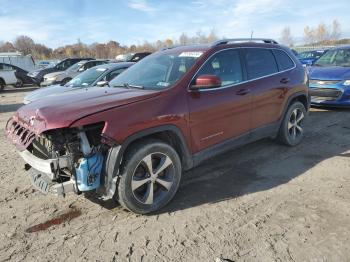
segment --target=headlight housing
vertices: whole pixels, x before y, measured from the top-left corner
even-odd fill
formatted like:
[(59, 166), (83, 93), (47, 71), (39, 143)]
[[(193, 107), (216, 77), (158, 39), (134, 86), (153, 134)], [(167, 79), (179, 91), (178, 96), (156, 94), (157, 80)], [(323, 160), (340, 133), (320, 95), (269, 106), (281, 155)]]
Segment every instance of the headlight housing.
[(54, 77), (49, 77), (45, 78), (45, 80), (50, 81), (55, 81), (57, 78), (57, 76), (52, 76)]
[(344, 86), (350, 86), (350, 80), (345, 80), (343, 83)]

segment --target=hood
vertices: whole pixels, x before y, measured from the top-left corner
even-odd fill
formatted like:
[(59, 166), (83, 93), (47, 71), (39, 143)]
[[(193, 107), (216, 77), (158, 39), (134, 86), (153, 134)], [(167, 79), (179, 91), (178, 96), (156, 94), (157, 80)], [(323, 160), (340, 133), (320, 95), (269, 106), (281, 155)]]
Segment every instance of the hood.
[(349, 80), (350, 78), (350, 67), (343, 67), (335, 66), (327, 67), (317, 66), (313, 66), (309, 68), (309, 73), (310, 79), (323, 80)]
[(65, 73), (63, 72), (51, 72), (53, 73), (49, 73), (44, 76), (46, 78), (56, 77), (60, 75), (63, 75)]
[(113, 108), (133, 103), (154, 97), (160, 94), (160, 91), (153, 90), (133, 89), (102, 87), (91, 87), (49, 96), (44, 99), (40, 99), (19, 108), (14, 117), (22, 122), (27, 123), (29, 122), (37, 135), (47, 130), (58, 128), (68, 127), (74, 122), (86, 116), (99, 112)]
[(63, 86), (59, 85), (51, 85), (53, 86), (43, 87), (41, 88), (31, 92), (25, 96), (23, 102), (24, 104), (28, 104), (39, 99), (45, 98), (46, 97), (50, 95), (61, 93), (74, 90), (74, 88), (72, 87)]
[(36, 78), (40, 78), (45, 75), (52, 72), (57, 72), (58, 70), (54, 67), (48, 67), (50, 68), (46, 68), (39, 70), (35, 70), (29, 73), (28, 75), (32, 76)]

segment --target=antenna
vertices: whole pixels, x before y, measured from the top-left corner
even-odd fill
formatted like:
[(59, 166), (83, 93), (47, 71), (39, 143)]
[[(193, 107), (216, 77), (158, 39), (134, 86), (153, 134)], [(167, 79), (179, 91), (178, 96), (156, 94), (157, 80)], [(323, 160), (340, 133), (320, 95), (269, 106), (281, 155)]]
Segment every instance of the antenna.
[(251, 33), (251, 37), (250, 37), (252, 40), (253, 36), (254, 31), (252, 29)]

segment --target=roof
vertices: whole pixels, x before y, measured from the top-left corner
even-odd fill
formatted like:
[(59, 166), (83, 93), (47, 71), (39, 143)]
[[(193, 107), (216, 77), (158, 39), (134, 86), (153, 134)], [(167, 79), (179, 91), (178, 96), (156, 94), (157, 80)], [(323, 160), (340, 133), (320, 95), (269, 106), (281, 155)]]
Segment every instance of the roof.
[(350, 49), (350, 45), (340, 45), (342, 46), (337, 46), (333, 48), (331, 48), (331, 50), (346, 49)]
[(100, 65), (93, 67), (94, 68), (101, 68), (112, 69), (116, 69), (126, 67), (128, 67), (136, 63), (132, 62), (120, 62), (118, 63), (108, 63)]

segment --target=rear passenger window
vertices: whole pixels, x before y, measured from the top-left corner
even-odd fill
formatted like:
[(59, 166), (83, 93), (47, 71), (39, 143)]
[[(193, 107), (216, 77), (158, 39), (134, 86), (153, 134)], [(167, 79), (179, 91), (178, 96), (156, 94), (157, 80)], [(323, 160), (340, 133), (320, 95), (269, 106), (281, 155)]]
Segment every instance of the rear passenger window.
[(275, 55), (278, 64), (279, 70), (280, 71), (282, 71), (290, 69), (294, 67), (294, 63), (291, 59), (284, 51), (275, 49), (277, 50), (275, 50), (273, 51)]
[(245, 59), (247, 67), (247, 75), (249, 80), (254, 79), (272, 74), (279, 72), (278, 71), (277, 65), (274, 57), (271, 51), (267, 49), (250, 48), (245, 50)]
[(222, 84), (221, 86), (227, 86), (236, 84), (243, 81), (242, 69), (241, 66), (239, 52), (238, 50), (224, 50), (212, 56), (204, 65), (200, 70), (196, 76), (205, 75), (214, 75), (218, 76), (221, 80)]

